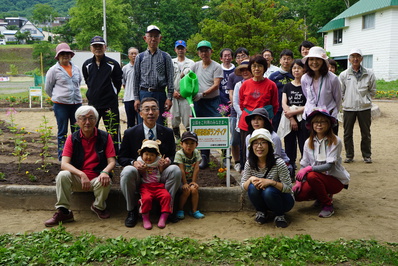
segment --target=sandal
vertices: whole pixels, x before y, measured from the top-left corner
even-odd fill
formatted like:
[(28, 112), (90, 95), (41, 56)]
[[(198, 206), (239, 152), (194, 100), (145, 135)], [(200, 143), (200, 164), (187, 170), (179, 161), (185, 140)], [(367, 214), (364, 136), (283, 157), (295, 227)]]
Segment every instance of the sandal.
[(177, 211), (176, 215), (178, 219), (183, 220), (185, 218), (185, 214), (183, 210), (178, 210), (180, 211)]
[(198, 209), (197, 211), (193, 213), (191, 212), (190, 211), (190, 215), (197, 219), (201, 219), (205, 217), (205, 215), (203, 215)]

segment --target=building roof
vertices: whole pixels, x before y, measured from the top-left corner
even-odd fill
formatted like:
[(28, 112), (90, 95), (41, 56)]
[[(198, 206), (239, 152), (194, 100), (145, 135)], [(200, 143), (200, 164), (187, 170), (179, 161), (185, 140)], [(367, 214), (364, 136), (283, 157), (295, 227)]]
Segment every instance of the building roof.
[(355, 4), (341, 13), (336, 17), (330, 21), (317, 32), (325, 32), (330, 31), (336, 29), (343, 28), (345, 25), (345, 21), (344, 23), (345, 18), (351, 17), (367, 13), (391, 6), (398, 6), (398, 0), (360, 0)]

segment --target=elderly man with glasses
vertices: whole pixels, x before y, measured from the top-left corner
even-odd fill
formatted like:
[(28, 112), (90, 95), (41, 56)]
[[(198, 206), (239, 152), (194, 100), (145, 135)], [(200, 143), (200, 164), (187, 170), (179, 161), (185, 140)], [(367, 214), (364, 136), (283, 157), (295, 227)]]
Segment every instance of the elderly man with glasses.
[[(139, 161), (137, 161), (138, 153), (144, 139), (155, 140), (160, 140), (161, 144), (159, 146), (160, 152), (164, 159), (164, 164), (167, 168), (162, 172), (160, 182), (165, 183), (165, 187), (169, 192), (172, 198), (171, 204), (173, 205), (175, 196), (181, 182), (181, 172), (178, 166), (172, 164), (176, 151), (176, 146), (172, 129), (156, 123), (159, 116), (159, 102), (154, 98), (148, 97), (141, 100), (139, 114), (144, 122), (131, 128), (125, 130), (118, 160), (120, 165), (124, 167), (121, 173), (120, 180), (121, 190), (126, 200), (128, 214), (125, 223), (125, 227), (133, 227), (137, 224), (138, 216), (138, 199), (136, 193), (141, 181), (139, 171), (146, 170), (146, 165)], [(176, 215), (170, 215), (169, 220), (173, 222), (177, 222)]]
[(54, 205), (57, 210), (53, 217), (45, 222), (45, 226), (49, 227), (56, 226), (60, 223), (73, 222), (74, 218), (73, 212), (69, 210), (70, 206), (70, 196), (72, 191), (79, 192), (91, 191), (94, 192), (95, 199), (90, 209), (101, 219), (106, 219), (110, 217), (110, 213), (106, 208), (106, 200), (111, 188), (111, 172), (116, 163), (116, 154), (111, 136), (107, 132), (97, 129), (95, 126), (99, 118), (99, 114), (95, 108), (91, 106), (80, 106), (75, 113), (75, 118), (80, 129), (67, 137), (62, 156), (61, 167), (62, 171), (56, 176), (56, 187), (57, 203)]

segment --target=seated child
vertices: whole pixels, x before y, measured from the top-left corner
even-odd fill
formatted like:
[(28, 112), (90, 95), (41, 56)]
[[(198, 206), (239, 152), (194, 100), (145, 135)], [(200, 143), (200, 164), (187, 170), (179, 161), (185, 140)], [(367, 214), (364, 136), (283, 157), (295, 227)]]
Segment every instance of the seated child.
[(179, 208), (177, 212), (177, 218), (181, 219), (185, 219), (185, 216), (183, 208), (189, 196), (191, 196), (192, 212), (189, 213), (196, 219), (200, 219), (205, 217), (198, 209), (197, 211), (199, 196), (198, 189), (200, 188), (196, 182), (198, 177), (199, 170), (199, 166), (201, 159), (201, 154), (196, 148), (198, 144), (198, 136), (193, 132), (187, 131), (183, 133), (181, 139), (181, 143), (182, 149), (176, 153), (174, 162), (177, 163), (181, 170), (182, 176), (182, 194), (179, 201)]
[(152, 208), (153, 198), (159, 201), (161, 209), (161, 215), (157, 226), (162, 229), (165, 228), (167, 219), (172, 210), (171, 203), (171, 195), (165, 188), (165, 184), (160, 183), (160, 175), (165, 168), (161, 160), (165, 160), (160, 155), (159, 146), (162, 142), (159, 140), (150, 140), (144, 139), (140, 150), (138, 150), (139, 156), (136, 160), (145, 163), (146, 168), (139, 172), (142, 178), (142, 183), (140, 187), (140, 193), (141, 197), (140, 202), (140, 208), (139, 210), (142, 215), (143, 221), (143, 227), (148, 230), (152, 229), (152, 225), (150, 219), (149, 214)]

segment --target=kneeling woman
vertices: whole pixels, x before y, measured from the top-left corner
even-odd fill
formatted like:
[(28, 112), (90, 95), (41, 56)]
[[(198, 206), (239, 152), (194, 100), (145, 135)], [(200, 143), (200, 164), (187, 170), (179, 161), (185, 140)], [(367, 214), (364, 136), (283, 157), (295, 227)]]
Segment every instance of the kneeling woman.
[(300, 163), (301, 168), (295, 177), (297, 181), (293, 189), (295, 193), (296, 201), (316, 200), (314, 206), (321, 205), (323, 210), (319, 213), (319, 217), (331, 217), (334, 213), (332, 198), (333, 194), (338, 194), (343, 188), (347, 188), (351, 177), (342, 165), (341, 150), (342, 152), (342, 143), (340, 138), (334, 134), (332, 129), (337, 123), (336, 119), (325, 110), (317, 109), (307, 116), (307, 127), (310, 131), (310, 137), (305, 141), (303, 157)]
[(267, 210), (272, 212), (276, 215), (274, 220), (276, 227), (284, 228), (288, 226), (284, 214), (292, 209), (294, 205), (294, 199), (292, 193), (292, 185), (288, 169), (284, 161), (280, 158), (274, 156), (274, 145), (269, 131), (265, 129), (258, 129), (253, 131), (248, 145), (249, 153), (248, 160), (245, 164), (244, 171), (241, 182), (242, 188), (248, 191), (248, 196), (251, 202), (257, 210), (255, 221), (263, 225), (267, 220)]

